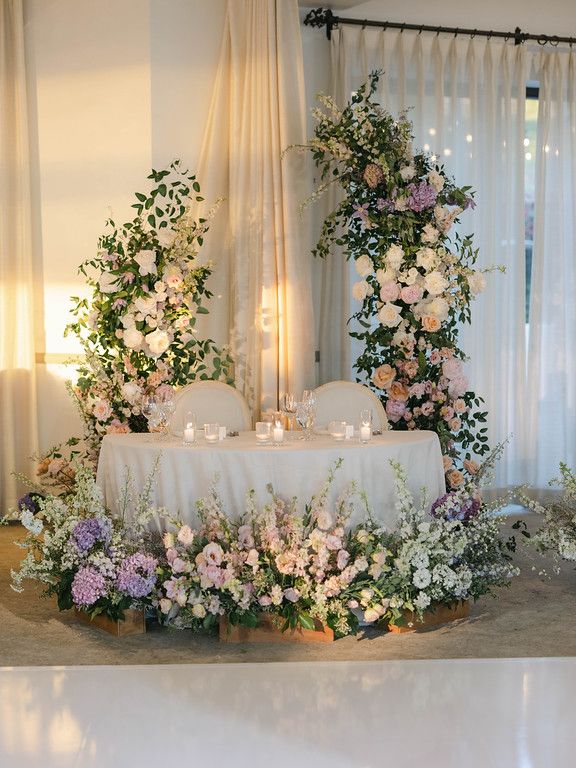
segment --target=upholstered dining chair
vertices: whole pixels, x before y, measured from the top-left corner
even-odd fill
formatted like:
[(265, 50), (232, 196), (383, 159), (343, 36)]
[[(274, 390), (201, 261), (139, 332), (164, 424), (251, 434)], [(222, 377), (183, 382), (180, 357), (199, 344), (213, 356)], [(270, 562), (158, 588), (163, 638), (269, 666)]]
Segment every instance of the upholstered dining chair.
[(343, 380), (338, 380), (321, 385), (314, 392), (316, 400), (316, 417), (315, 422), (317, 428), (325, 428), (333, 420), (340, 420), (358, 426), (360, 418), (360, 411), (364, 409), (372, 409), (373, 429), (384, 431), (388, 429), (388, 422), (385, 410), (379, 398), (369, 389), (365, 385)]
[(242, 394), (233, 387), (223, 382), (209, 380), (190, 383), (177, 392), (175, 399), (175, 409), (171, 421), (171, 430), (177, 434), (182, 432), (184, 419), (188, 410), (196, 415), (196, 423), (200, 427), (205, 423), (215, 422), (232, 430), (251, 430), (252, 422), (250, 410), (246, 401)]

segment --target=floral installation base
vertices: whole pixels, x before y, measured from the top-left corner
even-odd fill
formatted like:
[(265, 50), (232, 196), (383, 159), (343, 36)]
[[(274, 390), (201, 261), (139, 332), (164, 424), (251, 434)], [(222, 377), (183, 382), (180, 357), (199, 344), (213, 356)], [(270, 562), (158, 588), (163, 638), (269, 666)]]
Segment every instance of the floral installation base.
[(447, 605), (437, 605), (432, 609), (424, 611), (421, 621), (413, 611), (406, 611), (404, 615), (402, 624), (387, 624), (387, 630), (393, 633), (407, 633), (430, 629), (439, 625), (466, 618), (470, 615), (470, 604), (468, 600), (464, 600), (449, 606)]
[(145, 614), (143, 610), (135, 609), (128, 609), (124, 611), (124, 620), (114, 620), (105, 615), (101, 614), (93, 618), (86, 612), (78, 609), (74, 609), (75, 616), (82, 622), (106, 632), (117, 637), (124, 637), (134, 635), (142, 634), (146, 633)]
[(300, 626), (282, 631), (285, 619), (270, 613), (261, 613), (259, 617), (258, 627), (253, 628), (242, 625), (231, 625), (226, 616), (221, 616), (219, 622), (219, 636), (220, 642), (235, 643), (329, 643), (334, 641), (334, 634), (331, 628), (323, 625), (320, 621), (315, 620), (315, 630), (304, 628)]

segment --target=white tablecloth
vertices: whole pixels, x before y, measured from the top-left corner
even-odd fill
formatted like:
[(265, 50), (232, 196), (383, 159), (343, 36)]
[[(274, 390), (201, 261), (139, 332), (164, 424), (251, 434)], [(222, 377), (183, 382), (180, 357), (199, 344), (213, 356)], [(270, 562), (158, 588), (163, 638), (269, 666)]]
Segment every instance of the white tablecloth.
[[(147, 434), (130, 434), (108, 435), (103, 439), (98, 467), (97, 480), (104, 492), (106, 504), (115, 512), (124, 487), (128, 470), (136, 493), (142, 492), (159, 456), (160, 460), (151, 496), (154, 505), (162, 506), (192, 525), (198, 522), (195, 504), (197, 499), (207, 494), (216, 475), (220, 476), (219, 489), (227, 514), (235, 516), (244, 510), (247, 490), (254, 488), (259, 505), (271, 500), (265, 486), (270, 482), (278, 494), (288, 498), (297, 496), (302, 508), (320, 488), (327, 476), (329, 468), (341, 457), (343, 461), (332, 487), (331, 500), (335, 499), (352, 479), (366, 492), (375, 517), (389, 527), (394, 527), (397, 518), (393, 473), (389, 463), (392, 458), (400, 462), (407, 471), (410, 489), (418, 500), (421, 487), (427, 487), (430, 503), (445, 492), (441, 452), (437, 435), (429, 431), (387, 432), (362, 445), (357, 439), (337, 442), (328, 436), (318, 436), (311, 442), (293, 440), (278, 447), (257, 444), (254, 433), (243, 433), (215, 444), (208, 444), (201, 437), (195, 446), (183, 446), (181, 439)], [(356, 514), (357, 520), (365, 515), (360, 504)]]

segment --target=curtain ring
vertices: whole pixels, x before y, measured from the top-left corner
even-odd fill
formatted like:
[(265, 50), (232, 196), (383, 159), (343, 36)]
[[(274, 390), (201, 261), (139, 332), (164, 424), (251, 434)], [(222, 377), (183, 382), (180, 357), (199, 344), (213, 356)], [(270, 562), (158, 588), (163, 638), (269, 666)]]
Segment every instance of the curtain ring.
[(418, 32), (418, 35), (422, 35), (423, 31), (423, 26), (420, 26), (420, 28)]
[(459, 28), (455, 28), (454, 35), (454, 39), (456, 39), (459, 33)]
[(406, 25), (405, 23), (402, 23), (400, 29), (400, 34), (402, 34), (404, 32)]
[(470, 36), (471, 40), (472, 40), (476, 37), (478, 29), (474, 29)]

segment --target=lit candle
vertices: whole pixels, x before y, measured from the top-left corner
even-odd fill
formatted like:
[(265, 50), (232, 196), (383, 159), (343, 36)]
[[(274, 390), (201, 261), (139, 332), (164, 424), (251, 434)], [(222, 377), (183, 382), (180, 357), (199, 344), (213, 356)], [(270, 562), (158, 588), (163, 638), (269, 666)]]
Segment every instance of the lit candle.
[(372, 430), (370, 425), (360, 425), (360, 442), (366, 442), (370, 440), (372, 435)]
[(192, 427), (186, 427), (184, 430), (184, 442), (187, 443), (194, 443), (195, 439), (195, 428), (191, 426)]
[(275, 426), (273, 430), (273, 439), (275, 443), (279, 443), (283, 442), (284, 436), (284, 428), (281, 426)]

